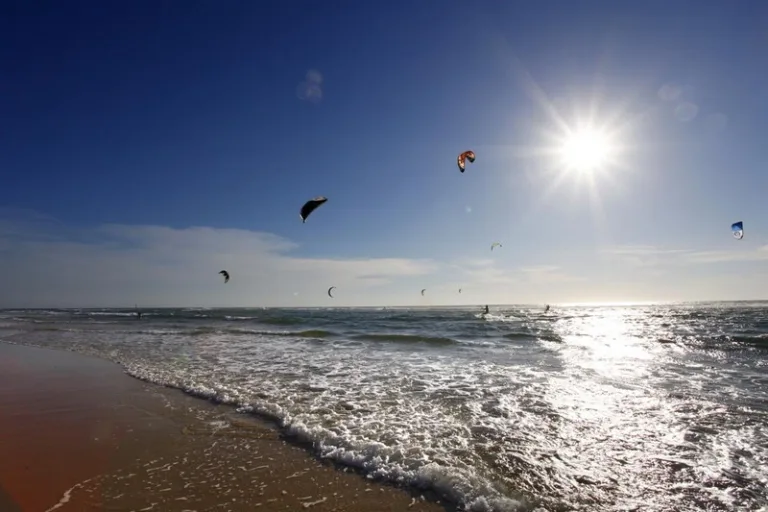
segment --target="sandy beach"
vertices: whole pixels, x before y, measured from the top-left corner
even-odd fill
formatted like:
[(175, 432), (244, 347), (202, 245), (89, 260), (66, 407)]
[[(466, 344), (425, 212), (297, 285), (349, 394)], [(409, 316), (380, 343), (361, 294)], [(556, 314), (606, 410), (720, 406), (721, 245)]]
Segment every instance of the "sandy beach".
[(66, 352), (0, 343), (0, 512), (99, 511), (219, 511), (287, 510), (334, 511), (445, 511), (445, 506), (416, 492), (372, 482), (351, 471), (345, 471), (312, 457), (305, 448), (283, 439), (276, 428), (257, 419), (237, 413), (232, 409), (134, 379), (110, 362)]

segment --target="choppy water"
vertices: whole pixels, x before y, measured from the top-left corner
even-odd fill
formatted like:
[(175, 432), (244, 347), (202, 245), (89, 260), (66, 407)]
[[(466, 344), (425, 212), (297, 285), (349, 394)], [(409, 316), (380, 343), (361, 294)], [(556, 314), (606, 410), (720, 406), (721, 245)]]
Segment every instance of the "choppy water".
[(468, 510), (617, 511), (768, 510), (768, 303), (721, 303), (631, 307), (557, 307), (545, 315), (540, 308), (498, 307), (484, 320), (475, 309), (147, 309), (139, 322), (131, 310), (0, 310), (0, 341), (68, 349), (118, 361), (135, 377), (178, 388), (273, 418), (289, 433), (310, 441), (321, 455), (361, 468), (374, 477), (435, 489)]

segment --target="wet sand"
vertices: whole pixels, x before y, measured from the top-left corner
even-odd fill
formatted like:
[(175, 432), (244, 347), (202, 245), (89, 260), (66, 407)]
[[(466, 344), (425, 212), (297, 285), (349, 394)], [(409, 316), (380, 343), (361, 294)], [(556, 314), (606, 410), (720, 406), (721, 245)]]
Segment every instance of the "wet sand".
[(0, 343), (0, 512), (177, 511), (238, 511), (270, 510), (443, 512), (450, 509), (413, 491), (373, 482), (352, 471), (345, 471), (310, 455), (306, 449), (286, 441), (272, 425), (177, 391), (144, 383), (125, 375), (119, 367), (108, 362), (76, 354)]

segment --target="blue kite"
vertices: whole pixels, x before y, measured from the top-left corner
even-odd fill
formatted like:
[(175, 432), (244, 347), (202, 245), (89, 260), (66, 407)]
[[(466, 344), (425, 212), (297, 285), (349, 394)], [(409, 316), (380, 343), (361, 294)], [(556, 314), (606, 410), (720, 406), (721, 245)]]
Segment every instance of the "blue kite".
[(743, 238), (744, 234), (743, 229), (743, 223), (744, 222), (741, 221), (734, 223), (731, 226), (734, 238), (739, 239), (739, 240)]

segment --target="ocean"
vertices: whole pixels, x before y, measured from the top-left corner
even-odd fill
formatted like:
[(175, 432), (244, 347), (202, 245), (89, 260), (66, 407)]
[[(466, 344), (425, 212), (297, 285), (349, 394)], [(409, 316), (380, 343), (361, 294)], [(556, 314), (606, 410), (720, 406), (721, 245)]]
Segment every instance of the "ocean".
[(768, 303), (698, 303), (632, 306), (555, 306), (546, 314), (541, 307), (492, 306), (490, 316), (481, 317), (480, 308), (144, 309), (139, 321), (133, 309), (0, 310), (0, 341), (74, 351), (115, 361), (134, 377), (228, 404), (241, 412), (271, 419), (289, 436), (311, 444), (317, 455), (360, 469), (372, 478), (433, 490), (462, 509), (477, 511), (768, 511)]

